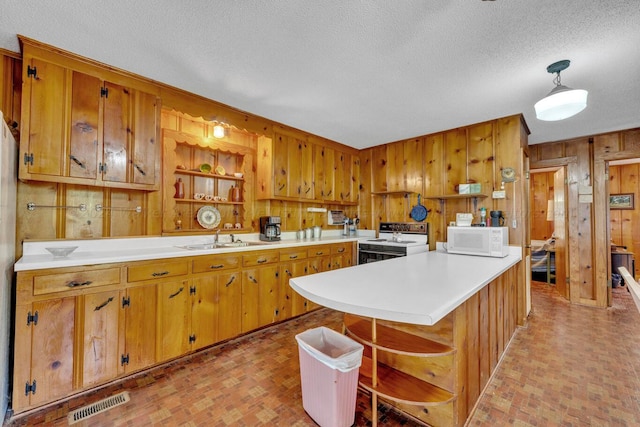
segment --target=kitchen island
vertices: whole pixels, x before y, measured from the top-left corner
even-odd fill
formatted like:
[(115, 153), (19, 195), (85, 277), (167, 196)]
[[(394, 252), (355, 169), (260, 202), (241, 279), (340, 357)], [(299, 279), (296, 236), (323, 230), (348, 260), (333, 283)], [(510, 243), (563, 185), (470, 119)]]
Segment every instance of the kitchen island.
[(376, 409), (378, 397), (414, 418), (435, 426), (452, 426), (463, 425), (488, 381), (516, 328), (517, 271), (521, 266), (521, 247), (510, 247), (510, 254), (503, 259), (449, 254), (440, 250), (291, 279), (290, 286), (297, 292), (313, 302), (345, 313), (344, 324), (348, 335), (365, 345), (364, 359), (360, 371), (360, 386), (372, 393), (373, 425), (377, 422)]

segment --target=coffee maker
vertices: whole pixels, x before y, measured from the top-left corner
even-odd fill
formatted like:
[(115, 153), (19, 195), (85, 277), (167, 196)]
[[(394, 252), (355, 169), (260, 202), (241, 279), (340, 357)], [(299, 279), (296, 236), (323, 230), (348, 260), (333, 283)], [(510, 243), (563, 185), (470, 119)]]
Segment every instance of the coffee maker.
[(260, 234), (259, 239), (263, 241), (279, 241), (281, 232), (280, 228), (281, 220), (280, 216), (264, 216), (259, 219), (260, 230)]

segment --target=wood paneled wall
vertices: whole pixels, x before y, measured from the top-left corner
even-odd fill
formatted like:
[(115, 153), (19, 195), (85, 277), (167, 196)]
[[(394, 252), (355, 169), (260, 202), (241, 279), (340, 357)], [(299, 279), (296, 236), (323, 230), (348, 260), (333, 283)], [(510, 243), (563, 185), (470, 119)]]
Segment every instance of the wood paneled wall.
[[(381, 221), (413, 222), (410, 216), (411, 209), (417, 202), (417, 195), (421, 194), (428, 211), (427, 222), (430, 228), (430, 247), (434, 250), (436, 241), (446, 241), (446, 228), (450, 221), (455, 221), (457, 212), (472, 212), (475, 217), (475, 222), (479, 222), (479, 209), (484, 206), (488, 211), (500, 209), (504, 212), (509, 230), (509, 240), (512, 245), (524, 245), (528, 235), (529, 215), (528, 182), (525, 177), (525, 169), (528, 130), (521, 115), (517, 115), (373, 147), (361, 151), (360, 217), (364, 228), (376, 229)], [(480, 183), (485, 198), (471, 199), (437, 199), (439, 197), (457, 194), (460, 183)], [(526, 271), (518, 266), (518, 324), (524, 323), (526, 292), (524, 288)], [(502, 189), (501, 169), (512, 166), (516, 171), (516, 181), (504, 184), (506, 199), (492, 199), (492, 191)]]
[[(609, 169), (608, 161), (640, 157), (640, 128), (627, 130), (568, 140), (534, 145), (530, 147), (530, 169), (565, 166), (567, 170), (567, 195), (568, 243), (567, 254), (569, 262), (569, 299), (574, 303), (604, 307), (608, 305), (608, 289), (610, 277), (610, 264), (609, 249), (611, 237), (610, 232), (610, 218), (607, 198), (610, 190)], [(588, 192), (592, 192), (592, 198), (586, 197)]]
[(530, 174), (530, 208), (531, 240), (545, 240), (550, 239), (554, 231), (554, 222), (548, 220), (548, 201), (553, 201), (554, 197), (554, 172), (539, 172)]
[(640, 266), (640, 236), (640, 184), (639, 180), (640, 174), (640, 163), (635, 163), (613, 166), (609, 165), (609, 190), (610, 194), (632, 194), (634, 198), (634, 209), (610, 209), (611, 242), (616, 245), (626, 247), (628, 251), (633, 252), (636, 260), (636, 271), (630, 273), (637, 277)]

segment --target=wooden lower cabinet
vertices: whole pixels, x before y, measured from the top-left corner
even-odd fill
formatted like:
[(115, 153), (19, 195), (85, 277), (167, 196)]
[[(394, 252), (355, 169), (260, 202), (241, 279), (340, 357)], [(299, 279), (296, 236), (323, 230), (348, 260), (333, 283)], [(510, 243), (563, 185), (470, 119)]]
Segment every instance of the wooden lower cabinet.
[(244, 269), (242, 273), (242, 306), (243, 310), (242, 327), (242, 332), (248, 332), (269, 324), (273, 323), (279, 320), (278, 300), (278, 289), (279, 285), (278, 270), (278, 264), (274, 264), (248, 269)]
[(124, 320), (121, 324), (120, 338), (123, 343), (123, 350), (120, 357), (121, 373), (125, 374), (135, 372), (148, 367), (156, 363), (156, 330), (155, 326), (157, 309), (157, 284), (146, 284), (127, 288), (121, 303), (121, 308), (124, 312)]
[(65, 297), (33, 302), (27, 305), (17, 305), (16, 310), (16, 322), (14, 372), (13, 407), (21, 408), (37, 406), (73, 392), (74, 356), (75, 297)]
[(307, 246), (282, 250), (277, 249), (124, 263), (17, 272), (12, 410), (17, 414), (108, 382), (274, 323), (286, 320), (315, 308), (293, 291), (288, 282), (290, 277), (319, 272), (350, 264), (353, 245), (340, 243)]
[(162, 282), (158, 284), (157, 317), (156, 325), (157, 337), (157, 353), (159, 362), (166, 361), (187, 353), (190, 349), (191, 312), (189, 281), (186, 280)]
[(76, 329), (76, 342), (81, 343), (81, 357), (77, 358), (81, 366), (76, 370), (82, 374), (79, 384), (82, 388), (107, 381), (117, 377), (120, 371), (120, 357), (121, 347), (119, 337), (119, 325), (124, 312), (121, 308), (121, 291), (117, 290), (95, 293), (79, 296), (77, 301), (78, 325)]

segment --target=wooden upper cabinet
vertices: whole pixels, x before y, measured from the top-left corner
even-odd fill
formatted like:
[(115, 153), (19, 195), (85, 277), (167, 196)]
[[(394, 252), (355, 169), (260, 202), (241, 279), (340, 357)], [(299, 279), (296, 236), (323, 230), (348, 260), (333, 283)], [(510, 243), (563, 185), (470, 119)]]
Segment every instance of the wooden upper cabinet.
[(23, 83), (21, 155), (19, 173), (19, 179), (145, 190), (156, 190), (160, 188), (160, 150), (158, 146), (160, 102), (157, 96), (131, 87), (110, 82), (104, 70), (88, 70), (96, 73), (77, 71), (73, 62), (61, 60), (60, 64), (31, 55), (26, 45), (23, 63)]

